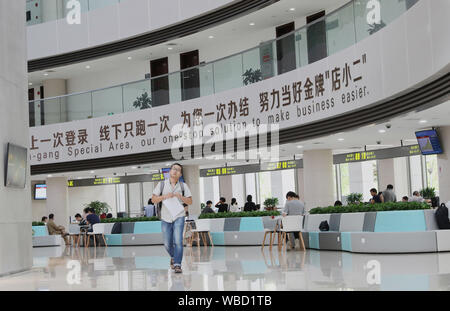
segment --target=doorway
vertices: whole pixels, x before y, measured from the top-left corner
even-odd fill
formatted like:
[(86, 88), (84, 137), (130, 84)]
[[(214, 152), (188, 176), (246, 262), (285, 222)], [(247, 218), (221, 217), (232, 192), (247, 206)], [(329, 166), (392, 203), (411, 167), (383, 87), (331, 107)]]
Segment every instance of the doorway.
[[(295, 46), (295, 34), (293, 33), (287, 36), (286, 36), (281, 39), (277, 40), (276, 44), (277, 50), (277, 56), (278, 74), (282, 74), (290, 71), (296, 69)], [(293, 22), (280, 26), (276, 28), (276, 37), (278, 38), (283, 36), (295, 30), (295, 24), (296, 23)]]
[[(182, 71), (181, 74), (181, 89), (182, 101), (200, 97), (200, 85), (199, 68), (197, 67), (199, 64), (199, 54), (198, 50), (180, 54), (180, 67)], [(192, 67), (196, 67), (188, 70), (184, 70)]]
[(169, 104), (169, 87), (168, 66), (168, 58), (166, 57), (160, 59), (154, 60), (150, 62), (151, 76), (152, 77), (151, 81), (152, 105), (153, 107), (158, 106)]

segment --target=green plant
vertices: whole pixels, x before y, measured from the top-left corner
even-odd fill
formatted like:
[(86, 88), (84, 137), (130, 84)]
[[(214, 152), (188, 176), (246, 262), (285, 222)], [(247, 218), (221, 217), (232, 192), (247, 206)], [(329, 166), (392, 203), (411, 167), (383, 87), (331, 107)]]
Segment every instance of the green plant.
[(421, 190), (420, 189), (420, 194), (423, 198), (428, 199), (430, 199), (436, 197), (435, 188), (433, 187), (427, 187)]
[(86, 207), (94, 209), (95, 213), (95, 214), (100, 215), (104, 213), (108, 213), (110, 207), (109, 206), (106, 202), (94, 201), (90, 202), (92, 203), (86, 204), (83, 206)]
[(251, 67), (250, 69), (246, 70), (243, 75), (243, 81), (244, 85), (248, 85), (262, 80), (262, 74), (260, 70), (258, 69), (254, 71)]
[(278, 203), (278, 198), (268, 198), (264, 201), (263, 205), (264, 205), (266, 210), (273, 210), (276, 206)]
[(361, 193), (351, 193), (347, 196), (347, 200), (348, 204), (358, 204), (362, 202), (363, 202), (363, 194)]
[(213, 213), (201, 214), (198, 219), (203, 219), (222, 218), (245, 217), (256, 217), (273, 216), (277, 216), (281, 214), (277, 211), (253, 211), (249, 212), (235, 212), (217, 213)]
[(133, 103), (133, 107), (136, 108), (138, 108), (142, 110), (145, 109), (152, 108), (152, 100), (148, 95), (147, 91), (145, 91), (141, 96), (136, 98), (136, 99)]
[(42, 222), (33, 221), (32, 224), (32, 226), (44, 226), (45, 224), (46, 223)]
[(367, 203), (358, 205), (354, 204), (343, 206), (337, 206), (319, 207), (311, 209), (309, 213), (312, 214), (321, 214), (344, 213), (371, 212), (386, 211), (416, 210), (430, 209), (430, 206), (425, 203), (415, 202), (390, 202), (386, 203), (372, 204)]

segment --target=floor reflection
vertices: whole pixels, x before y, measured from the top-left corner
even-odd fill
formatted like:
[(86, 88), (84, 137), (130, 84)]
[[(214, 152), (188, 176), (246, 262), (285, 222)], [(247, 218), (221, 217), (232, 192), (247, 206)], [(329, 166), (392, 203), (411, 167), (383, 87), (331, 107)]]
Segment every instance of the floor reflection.
[(122, 291), (147, 290), (170, 291), (196, 291), (225, 290), (229, 291), (278, 290), (450, 290), (450, 253), (408, 254), (357, 254), (342, 252), (309, 250), (305, 251), (296, 250), (292, 251), (255, 247), (188, 247), (184, 248), (183, 275), (175, 274), (169, 268), (169, 260), (163, 246), (98, 247), (82, 248), (65, 247), (33, 248), (33, 269), (27, 272), (0, 278), (0, 290), (109, 290)]

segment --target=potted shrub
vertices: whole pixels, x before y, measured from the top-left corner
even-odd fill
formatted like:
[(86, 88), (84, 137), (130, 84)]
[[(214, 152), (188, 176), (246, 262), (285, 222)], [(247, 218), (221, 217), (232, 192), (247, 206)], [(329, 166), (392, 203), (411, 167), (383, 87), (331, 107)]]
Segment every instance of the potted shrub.
[(145, 91), (141, 96), (136, 98), (136, 99), (133, 103), (133, 107), (136, 108), (138, 108), (142, 110), (145, 109), (152, 108), (152, 99), (149, 97), (147, 92)]
[(263, 205), (265, 206), (265, 210), (270, 211), (271, 211), (275, 210), (278, 203), (278, 198), (268, 198), (264, 201)]
[(103, 214), (107, 214), (110, 208), (110, 206), (105, 202), (96, 201), (92, 201), (91, 203), (83, 205), (85, 206), (83, 207), (93, 208), (95, 212), (95, 214), (99, 215), (99, 216)]
[(244, 85), (247, 85), (261, 81), (262, 81), (262, 74), (260, 70), (259, 69), (255, 70), (254, 71), (251, 67), (250, 69), (246, 70), (243, 75), (243, 81)]
[(361, 193), (350, 193), (347, 197), (347, 203), (350, 204), (361, 204), (359, 203), (363, 202), (363, 194)]
[(425, 199), (431, 199), (436, 197), (435, 188), (433, 187), (427, 187), (421, 190), (420, 191), (420, 195)]

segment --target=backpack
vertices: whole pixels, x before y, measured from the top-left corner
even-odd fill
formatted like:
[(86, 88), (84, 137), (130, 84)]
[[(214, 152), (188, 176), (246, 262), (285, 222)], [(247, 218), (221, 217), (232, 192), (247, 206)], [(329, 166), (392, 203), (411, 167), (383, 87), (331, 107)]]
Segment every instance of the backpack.
[(435, 213), (436, 221), (438, 225), (439, 229), (450, 229), (450, 221), (448, 217), (448, 209), (444, 203), (443, 203), (436, 209)]
[(319, 226), (319, 230), (322, 231), (329, 231), (329, 226), (327, 221), (325, 220), (326, 221), (322, 221)]
[[(157, 204), (156, 211), (156, 216), (159, 218), (157, 219), (161, 219), (161, 214), (162, 204), (162, 200), (161, 202)], [(165, 181), (161, 181), (160, 186), (160, 196), (162, 196), (165, 183)], [(184, 183), (180, 181), (180, 184), (182, 192), (182, 193), (183, 198), (185, 193), (184, 188)], [(185, 206), (185, 204), (182, 205)]]

